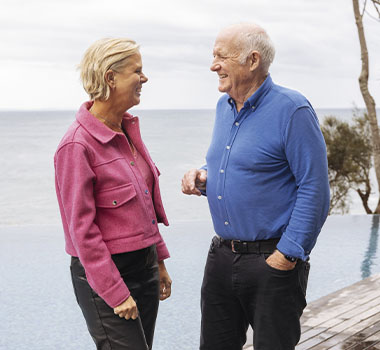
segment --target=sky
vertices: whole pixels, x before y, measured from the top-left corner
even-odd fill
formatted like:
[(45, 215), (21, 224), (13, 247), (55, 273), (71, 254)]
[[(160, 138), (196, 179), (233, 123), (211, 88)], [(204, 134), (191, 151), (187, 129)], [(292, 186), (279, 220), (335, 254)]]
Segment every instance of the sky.
[[(140, 109), (193, 109), (214, 108), (219, 97), (217, 75), (209, 70), (212, 59), (212, 51), (214, 40), (220, 29), (230, 24), (242, 22), (256, 22), (266, 29), (276, 47), (276, 57), (269, 71), (275, 83), (298, 90), (308, 98), (315, 108), (348, 108), (364, 106), (357, 80), (361, 70), (360, 49), (351, 0), (230, 0), (173, 0), (110, 0), (106, 1), (94, 0), (0, 0), (0, 76), (2, 80), (0, 87), (0, 110), (75, 110), (88, 98), (81, 85), (76, 67), (85, 51), (95, 40), (106, 37), (128, 37), (137, 41), (141, 48), (144, 72), (150, 80), (143, 86)], [(370, 59), (370, 92), (380, 105), (380, 22), (371, 17), (377, 14), (368, 3), (364, 22)]]

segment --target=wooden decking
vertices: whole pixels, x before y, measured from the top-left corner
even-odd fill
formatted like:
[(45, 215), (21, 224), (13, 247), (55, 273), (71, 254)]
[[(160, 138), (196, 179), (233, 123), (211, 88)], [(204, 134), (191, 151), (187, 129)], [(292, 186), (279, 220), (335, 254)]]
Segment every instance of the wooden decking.
[[(301, 320), (302, 326), (302, 332), (301, 339), (295, 350), (380, 350), (380, 275), (375, 275), (350, 286), (332, 293), (309, 304), (305, 310)], [(253, 349), (252, 345), (247, 344), (244, 349), (249, 350)]]

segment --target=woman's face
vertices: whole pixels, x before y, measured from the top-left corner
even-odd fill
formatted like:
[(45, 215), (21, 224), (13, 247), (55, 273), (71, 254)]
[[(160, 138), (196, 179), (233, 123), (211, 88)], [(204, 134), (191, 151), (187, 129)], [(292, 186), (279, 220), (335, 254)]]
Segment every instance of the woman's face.
[(114, 99), (122, 108), (122, 109), (127, 110), (132, 107), (140, 103), (140, 97), (142, 85), (149, 79), (143, 74), (142, 69), (142, 64), (141, 57), (140, 53), (136, 53), (128, 58), (128, 65), (119, 72), (115, 72), (114, 77), (115, 87), (113, 91)]

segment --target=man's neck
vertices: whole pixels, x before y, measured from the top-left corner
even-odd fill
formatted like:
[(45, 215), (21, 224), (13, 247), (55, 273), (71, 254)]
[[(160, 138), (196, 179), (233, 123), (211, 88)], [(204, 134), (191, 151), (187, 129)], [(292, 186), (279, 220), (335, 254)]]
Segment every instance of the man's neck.
[(261, 76), (257, 79), (253, 80), (251, 85), (249, 86), (247, 90), (242, 92), (238, 98), (234, 98), (235, 104), (236, 102), (236, 106), (238, 113), (243, 108), (244, 104), (248, 99), (250, 97), (258, 90), (263, 83), (267, 77), (267, 75), (263, 76)]

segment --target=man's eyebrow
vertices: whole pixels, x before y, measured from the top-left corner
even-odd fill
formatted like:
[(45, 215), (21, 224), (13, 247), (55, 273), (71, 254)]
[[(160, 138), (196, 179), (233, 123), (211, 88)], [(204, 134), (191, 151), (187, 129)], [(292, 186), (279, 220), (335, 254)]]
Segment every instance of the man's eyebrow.
[(213, 52), (214, 55), (218, 55), (220, 56), (225, 54), (225, 53), (222, 48), (216, 48), (218, 49), (214, 49)]

